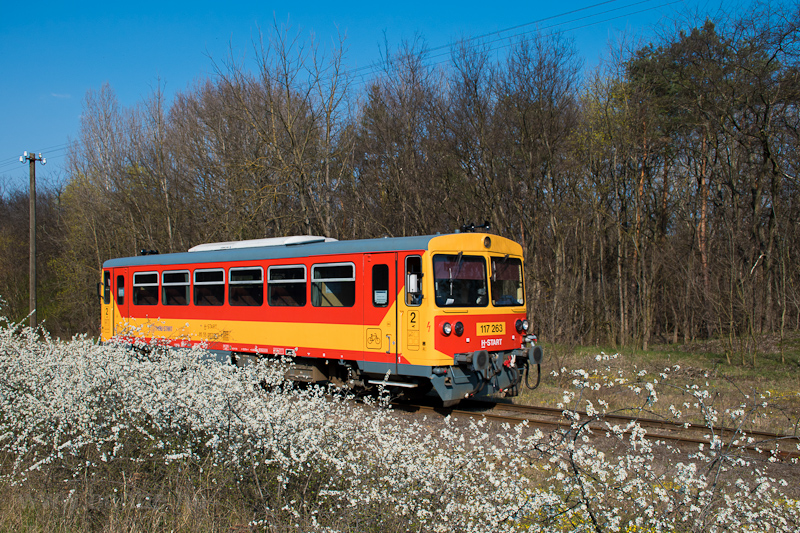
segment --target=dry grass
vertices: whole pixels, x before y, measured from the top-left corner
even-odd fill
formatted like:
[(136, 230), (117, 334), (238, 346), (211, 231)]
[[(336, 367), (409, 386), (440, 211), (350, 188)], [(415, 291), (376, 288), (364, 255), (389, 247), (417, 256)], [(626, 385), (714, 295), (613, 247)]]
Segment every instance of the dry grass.
[(141, 532), (164, 531), (186, 532), (195, 531), (250, 531), (246, 526), (253, 513), (247, 507), (247, 501), (230, 488), (234, 486), (231, 474), (218, 469), (204, 470), (198, 465), (184, 463), (181, 467), (129, 462), (129, 469), (116, 464), (94, 471), (92, 478), (72, 479), (60, 479), (58, 469), (47, 469), (29, 476), (23, 485), (0, 481), (0, 531), (28, 532), (117, 531)]

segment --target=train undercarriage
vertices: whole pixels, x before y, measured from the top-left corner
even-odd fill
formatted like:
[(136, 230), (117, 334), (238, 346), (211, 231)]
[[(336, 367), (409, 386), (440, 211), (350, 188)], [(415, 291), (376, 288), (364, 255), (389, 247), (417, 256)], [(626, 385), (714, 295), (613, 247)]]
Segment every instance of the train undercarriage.
[[(286, 379), (301, 383), (327, 385), (348, 389), (358, 392), (367, 392), (381, 388), (397, 399), (418, 399), (429, 396), (439, 399), (444, 407), (453, 406), (463, 399), (486, 397), (501, 393), (509, 397), (517, 396), (523, 384), (527, 384), (531, 367), (537, 367), (537, 386), (543, 354), (540, 346), (531, 345), (528, 349), (521, 349), (504, 352), (490, 352), (483, 350), (455, 355), (453, 366), (430, 366), (403, 364), (389, 365), (395, 367), (387, 372), (385, 364), (366, 361), (333, 360), (297, 357), (279, 360), (288, 365), (285, 374)], [(244, 353), (216, 351), (217, 361), (228, 361), (239, 366), (255, 363), (266, 356)], [(277, 362), (277, 358), (269, 358)]]

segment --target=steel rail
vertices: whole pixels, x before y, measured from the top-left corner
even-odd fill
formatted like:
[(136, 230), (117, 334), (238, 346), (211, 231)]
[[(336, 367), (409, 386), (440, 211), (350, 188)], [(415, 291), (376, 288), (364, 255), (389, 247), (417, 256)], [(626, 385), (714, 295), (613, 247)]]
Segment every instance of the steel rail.
[[(746, 430), (724, 426), (712, 427), (697, 424), (676, 422), (671, 420), (647, 418), (616, 413), (605, 413), (596, 417), (601, 420), (617, 420), (628, 423), (634, 421), (645, 427), (671, 429), (682, 431), (686, 430), (699, 431), (709, 431), (727, 434), (732, 436), (740, 433), (746, 436), (755, 436), (770, 440), (795, 440), (800, 442), (800, 436), (774, 433), (758, 430)], [(529, 405), (473, 401), (468, 405), (481, 406), (489, 406), (494, 409), (516, 412), (526, 414), (530, 413), (557, 416), (563, 416), (564, 409)], [(571, 411), (582, 417), (591, 417), (586, 411)]]
[[(723, 446), (746, 450), (760, 454), (774, 454), (783, 459), (800, 458), (800, 453), (796, 450), (771, 450), (764, 447), (787, 442), (800, 441), (800, 437), (792, 435), (784, 435), (760, 431), (746, 432), (732, 428), (711, 428), (695, 424), (683, 424), (668, 420), (641, 418), (627, 415), (607, 414), (593, 416), (581, 411), (571, 411), (588, 422), (582, 428), (596, 432), (615, 432), (615, 434), (628, 435), (633, 433), (631, 429), (614, 430), (607, 425), (610, 420), (619, 420), (627, 424), (634, 422), (646, 430), (643, 436), (649, 440), (672, 441), (684, 444), (711, 446), (712, 440), (706, 436), (694, 437), (685, 434), (711, 431), (720, 434), (726, 431), (731, 439), (740, 432), (743, 438), (756, 435), (764, 440), (756, 442), (723, 441)], [(441, 408), (424, 405), (400, 404), (393, 404), (393, 408), (411, 412), (421, 411), (435, 412), (443, 416), (457, 415), (475, 419), (485, 419), (493, 421), (515, 424), (526, 422), (533, 425), (569, 429), (574, 424), (564, 414), (566, 410), (547, 407), (485, 402), (462, 402), (461, 408)], [(464, 409), (470, 407), (496, 409), (518, 414), (508, 415)], [(647, 431), (647, 429), (667, 429), (670, 433)]]

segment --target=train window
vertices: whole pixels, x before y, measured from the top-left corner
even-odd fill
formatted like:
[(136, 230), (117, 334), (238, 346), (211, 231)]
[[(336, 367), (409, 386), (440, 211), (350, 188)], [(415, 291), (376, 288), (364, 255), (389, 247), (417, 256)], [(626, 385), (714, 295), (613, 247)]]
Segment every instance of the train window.
[(406, 304), (410, 306), (417, 306), (421, 305), (423, 299), (422, 288), (422, 263), (421, 256), (407, 256), (405, 261), (406, 269), (406, 279), (405, 292)]
[(306, 283), (306, 267), (302, 265), (300, 266), (273, 266), (268, 268), (268, 302), (270, 306), (305, 306), (307, 298)]
[(158, 288), (159, 282), (159, 276), (158, 272), (138, 272), (133, 274), (133, 305), (157, 305), (159, 300), (159, 292)]
[(249, 267), (247, 268), (231, 268), (229, 271), (229, 304), (233, 306), (261, 306), (263, 303), (263, 269), (260, 267)]
[(223, 269), (209, 269), (205, 270), (194, 270), (194, 304), (198, 306), (220, 306), (224, 304), (225, 286), (225, 273)]
[(166, 271), (162, 273), (162, 305), (189, 305), (189, 292), (190, 288), (189, 281), (189, 270), (184, 271)]
[(389, 300), (390, 283), (389, 276), (389, 266), (384, 264), (373, 265), (372, 272), (372, 284), (373, 306), (378, 307), (384, 307), (388, 306)]
[(486, 270), (486, 262), (484, 258), (479, 256), (468, 256), (460, 253), (456, 255), (435, 255), (433, 259), (434, 273), (435, 299), (436, 305), (440, 307), (484, 307), (488, 305)]
[(352, 307), (355, 303), (355, 265), (351, 263), (331, 263), (331, 264), (312, 265), (312, 276), (311, 291), (312, 305), (319, 307)]
[(111, 303), (111, 273), (108, 271), (104, 271), (103, 292), (103, 303), (107, 305)]
[(491, 257), (492, 270), (491, 279), (491, 292), (492, 304), (495, 306), (519, 306), (524, 304), (524, 297), (522, 264), (520, 259), (506, 257)]
[(117, 305), (122, 306), (124, 303), (124, 296), (125, 292), (124, 285), (124, 279), (125, 279), (123, 275), (118, 275), (117, 278)]

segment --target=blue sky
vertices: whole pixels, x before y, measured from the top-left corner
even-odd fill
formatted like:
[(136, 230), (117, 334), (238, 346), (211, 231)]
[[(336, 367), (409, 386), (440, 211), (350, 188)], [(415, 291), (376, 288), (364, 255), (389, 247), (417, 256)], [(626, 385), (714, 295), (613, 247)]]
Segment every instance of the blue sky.
[(214, 60), (221, 61), (231, 54), (247, 57), (260, 30), (269, 31), (275, 22), (288, 25), (306, 40), (312, 35), (323, 46), (337, 42), (339, 33), (346, 38), (348, 68), (358, 68), (380, 60), (384, 41), (392, 48), (419, 35), (432, 47), (444, 46), (457, 40), (507, 30), (496, 37), (507, 38), (540, 26), (548, 31), (559, 30), (574, 38), (579, 54), (590, 68), (607, 52), (608, 44), (624, 33), (650, 40), (654, 26), (689, 12), (713, 13), (740, 5), (732, 0), (627, 0), (495, 2), (450, 1), (348, 2), (193, 1), (79, 2), (8, 2), (0, 11), (0, 193), (27, 188), (29, 166), (18, 163), (24, 150), (42, 152), (48, 161), (46, 166), (37, 166), (37, 182), (45, 186), (63, 183), (67, 143), (78, 135), (83, 101), (88, 90), (98, 90), (106, 81), (115, 92), (122, 106), (129, 107), (146, 98), (160, 82), (168, 97), (213, 74)]

